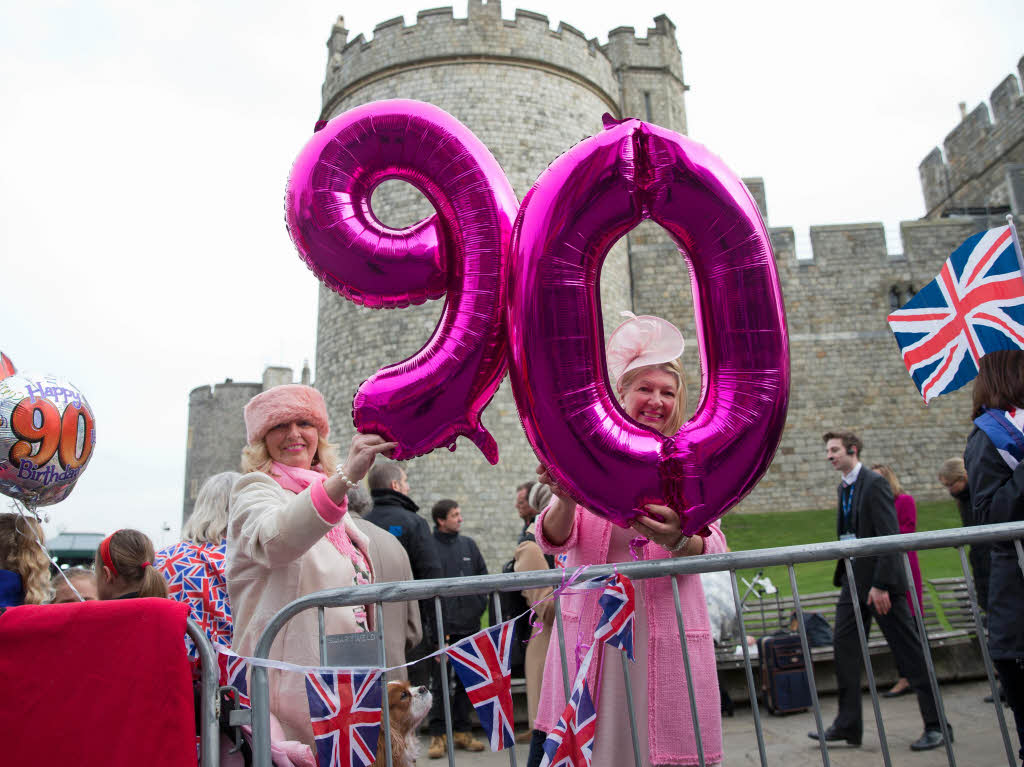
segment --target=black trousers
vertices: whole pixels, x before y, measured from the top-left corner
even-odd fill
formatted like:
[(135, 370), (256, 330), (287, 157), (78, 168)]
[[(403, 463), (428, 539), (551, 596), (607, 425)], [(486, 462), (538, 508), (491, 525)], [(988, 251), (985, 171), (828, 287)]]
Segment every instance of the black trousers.
[[(902, 670), (916, 694), (925, 729), (940, 730), (939, 716), (930, 684), (917, 630), (903, 594), (890, 594), (891, 610), (884, 616), (876, 614), (863, 601), (860, 605), (865, 635), (869, 636), (872, 619), (876, 620), (895, 658), (898, 667)], [(835, 666), (839, 690), (839, 710), (833, 726), (846, 732), (863, 734), (861, 687), (863, 660), (849, 585), (845, 578), (836, 612), (834, 639)]]
[(1024, 763), (1024, 659), (999, 659), (993, 661), (1009, 705), (1013, 714), (1017, 732), (1019, 749), (1018, 755)]
[[(449, 661), (446, 665), (449, 679), (444, 681), (449, 684), (453, 733), (472, 732), (472, 723), (471, 719), (472, 705), (461, 681)], [(434, 668), (431, 688), (433, 699), (429, 720), (429, 735), (446, 735), (443, 695), (441, 687), (441, 665), (434, 660), (425, 661), (423, 665), (429, 664)], [(448, 644), (453, 645), (470, 635), (449, 635)]]

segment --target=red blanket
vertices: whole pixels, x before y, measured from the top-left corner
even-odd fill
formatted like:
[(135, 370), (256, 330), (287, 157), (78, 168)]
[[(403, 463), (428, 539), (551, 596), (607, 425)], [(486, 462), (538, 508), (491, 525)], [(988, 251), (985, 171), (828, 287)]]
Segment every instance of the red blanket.
[(30, 765), (126, 767), (196, 767), (194, 709), (190, 673), (183, 638), (188, 606), (165, 599), (129, 599), (111, 601), (7, 608), (0, 616), (0, 731), (4, 735), (0, 762), (6, 765)]

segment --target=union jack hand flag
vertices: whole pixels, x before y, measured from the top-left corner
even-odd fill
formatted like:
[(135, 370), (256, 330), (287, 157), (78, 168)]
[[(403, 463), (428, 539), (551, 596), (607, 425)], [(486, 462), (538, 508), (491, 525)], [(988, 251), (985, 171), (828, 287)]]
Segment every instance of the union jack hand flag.
[(938, 395), (959, 389), (977, 376), (979, 359), (993, 350), (1024, 348), (1024, 286), (1009, 226), (1004, 226), (971, 236), (949, 257), (936, 278), (922, 289), (901, 309), (888, 315), (888, 321), (902, 352), (904, 363), (926, 403)]
[(322, 673), (313, 672), (306, 674), (305, 683), (315, 744), (318, 767), (366, 767), (375, 761), (381, 720), (382, 674), (380, 668)]
[(623, 650), (631, 661), (635, 661), (633, 646), (633, 640), (635, 609), (635, 589), (630, 579), (623, 575), (616, 574), (607, 579), (607, 584), (598, 604), (603, 611), (595, 631), (595, 640), (602, 641), (609, 645)]
[(223, 687), (234, 687), (237, 692), (239, 705), (246, 707), (251, 707), (250, 699), (247, 692), (247, 679), (246, 675), (247, 665), (243, 657), (222, 651), (218, 653), (219, 677), (219, 685)]
[(482, 725), (487, 732), (491, 750), (498, 751), (514, 745), (513, 716), (513, 706), (511, 692), (510, 650), (514, 639), (513, 631), (514, 621), (508, 621), (480, 632), (448, 648), (446, 652), (478, 715)]
[(558, 722), (543, 744), (543, 757), (539, 767), (590, 767), (592, 761), (597, 717), (586, 679), (593, 653), (591, 648), (581, 666), (569, 701), (562, 713)]

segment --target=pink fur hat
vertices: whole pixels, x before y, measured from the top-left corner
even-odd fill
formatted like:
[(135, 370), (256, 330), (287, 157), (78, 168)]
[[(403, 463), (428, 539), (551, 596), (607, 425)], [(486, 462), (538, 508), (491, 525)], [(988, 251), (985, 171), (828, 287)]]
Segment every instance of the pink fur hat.
[(269, 430), (279, 424), (301, 419), (307, 420), (315, 426), (322, 437), (326, 439), (329, 434), (327, 411), (323, 396), (314, 388), (300, 384), (286, 384), (274, 387), (253, 397), (244, 408), (244, 416), (248, 444), (255, 444), (261, 441)]

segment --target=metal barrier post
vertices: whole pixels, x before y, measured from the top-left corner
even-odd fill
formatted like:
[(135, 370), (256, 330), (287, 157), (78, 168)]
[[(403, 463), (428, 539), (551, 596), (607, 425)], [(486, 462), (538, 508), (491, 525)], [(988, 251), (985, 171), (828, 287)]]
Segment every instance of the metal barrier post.
[(827, 745), (824, 734), (824, 730), (814, 674), (814, 667), (813, 658), (806, 631), (806, 627), (796, 579), (794, 566), (790, 563), (788, 570), (801, 641), (808, 677), (808, 683), (811, 696), (815, 722), (818, 734), (823, 767), (830, 767), (830, 762)]
[[(449, 767), (454, 767), (454, 748), (451, 707), (449, 692), (449, 684), (447, 662), (447, 653), (442, 653), (436, 658), (439, 662), (439, 685), (442, 691), (443, 706), (445, 715), (446, 745)], [(435, 595), (434, 600), (436, 625), (439, 649), (443, 649), (447, 647), (444, 631), (441, 598)]]
[(326, 666), (326, 640), (325, 617), (325, 609), (322, 605), (317, 607), (318, 615), (319, 660), (321, 666)]
[[(638, 738), (633, 696), (632, 692), (629, 665), (630, 662), (625, 651), (618, 651), (621, 658), (630, 728), (632, 748), (636, 767), (642, 767), (642, 763)], [(602, 648), (602, 658), (604, 658), (604, 651)]]
[(746, 634), (742, 611), (742, 605), (739, 594), (735, 570), (730, 570), (731, 582), (738, 619), (748, 687), (761, 765), (767, 767), (767, 760), (759, 709), (757, 690), (755, 686), (750, 658), (749, 648), (746, 642)]
[(196, 647), (200, 658), (201, 683), (200, 710), (200, 762), (203, 767), (219, 767), (220, 748), (219, 739), (219, 719), (220, 711), (219, 688), (219, 667), (216, 653), (204, 631), (189, 617), (186, 621), (186, 631)]
[(566, 704), (570, 701), (571, 691), (569, 682), (565, 644), (564, 637), (564, 628), (560, 605), (560, 597), (556, 596), (554, 600), (554, 604), (556, 620), (556, 631), (560, 655), (564, 695)]
[(909, 554), (905, 551), (902, 556), (905, 574), (909, 587), (908, 591), (915, 607), (914, 612), (927, 673), (940, 720), (940, 727), (944, 739), (948, 762), (951, 767), (956, 767), (956, 761), (953, 752), (949, 727), (930, 650), (930, 646), (924, 622), (921, 606), (918, 601), (917, 594), (909, 559)]
[[(382, 726), (384, 739), (386, 767), (393, 767), (393, 763), (390, 722), (390, 704), (388, 690), (388, 681), (384, 672), (382, 672)], [(379, 635), (379, 661), (381, 668), (387, 668), (387, 657), (384, 639), (383, 611), (381, 602), (374, 602), (376, 622), (376, 629)]]
[(865, 668), (867, 673), (868, 682), (876, 721), (883, 758), (886, 767), (891, 767), (891, 761), (881, 713), (866, 634), (861, 612), (859, 595), (852, 567), (852, 558), (847, 556), (843, 558), (845, 565), (847, 579), (846, 586), (850, 594)]
[(1009, 767), (1017, 767), (1003, 710), (1000, 700), (998, 685), (987, 645), (987, 641), (974, 586), (968, 567), (968, 561), (964, 551), (964, 546), (959, 546), (958, 551), (971, 605), (977, 638), (979, 642), (982, 656), (997, 712), (997, 716), (1006, 753)]
[(674, 603), (681, 646), (686, 681), (696, 745), (700, 767), (705, 767), (705, 759), (700, 728), (700, 723), (696, 705), (690, 660), (688, 656), (688, 651), (685, 632), (685, 623), (683, 618), (678, 584), (676, 576), (669, 576), (672, 587)]
[[(496, 591), (492, 593), (492, 598), (497, 624), (503, 623), (503, 617), (500, 603), (499, 592)], [(515, 740), (515, 731), (514, 712), (510, 724), (512, 729), (513, 741), (512, 746), (508, 749), (511, 767), (516, 767)], [(518, 641), (513, 632), (513, 642)], [(530, 729), (532, 733), (532, 723), (530, 723)]]

